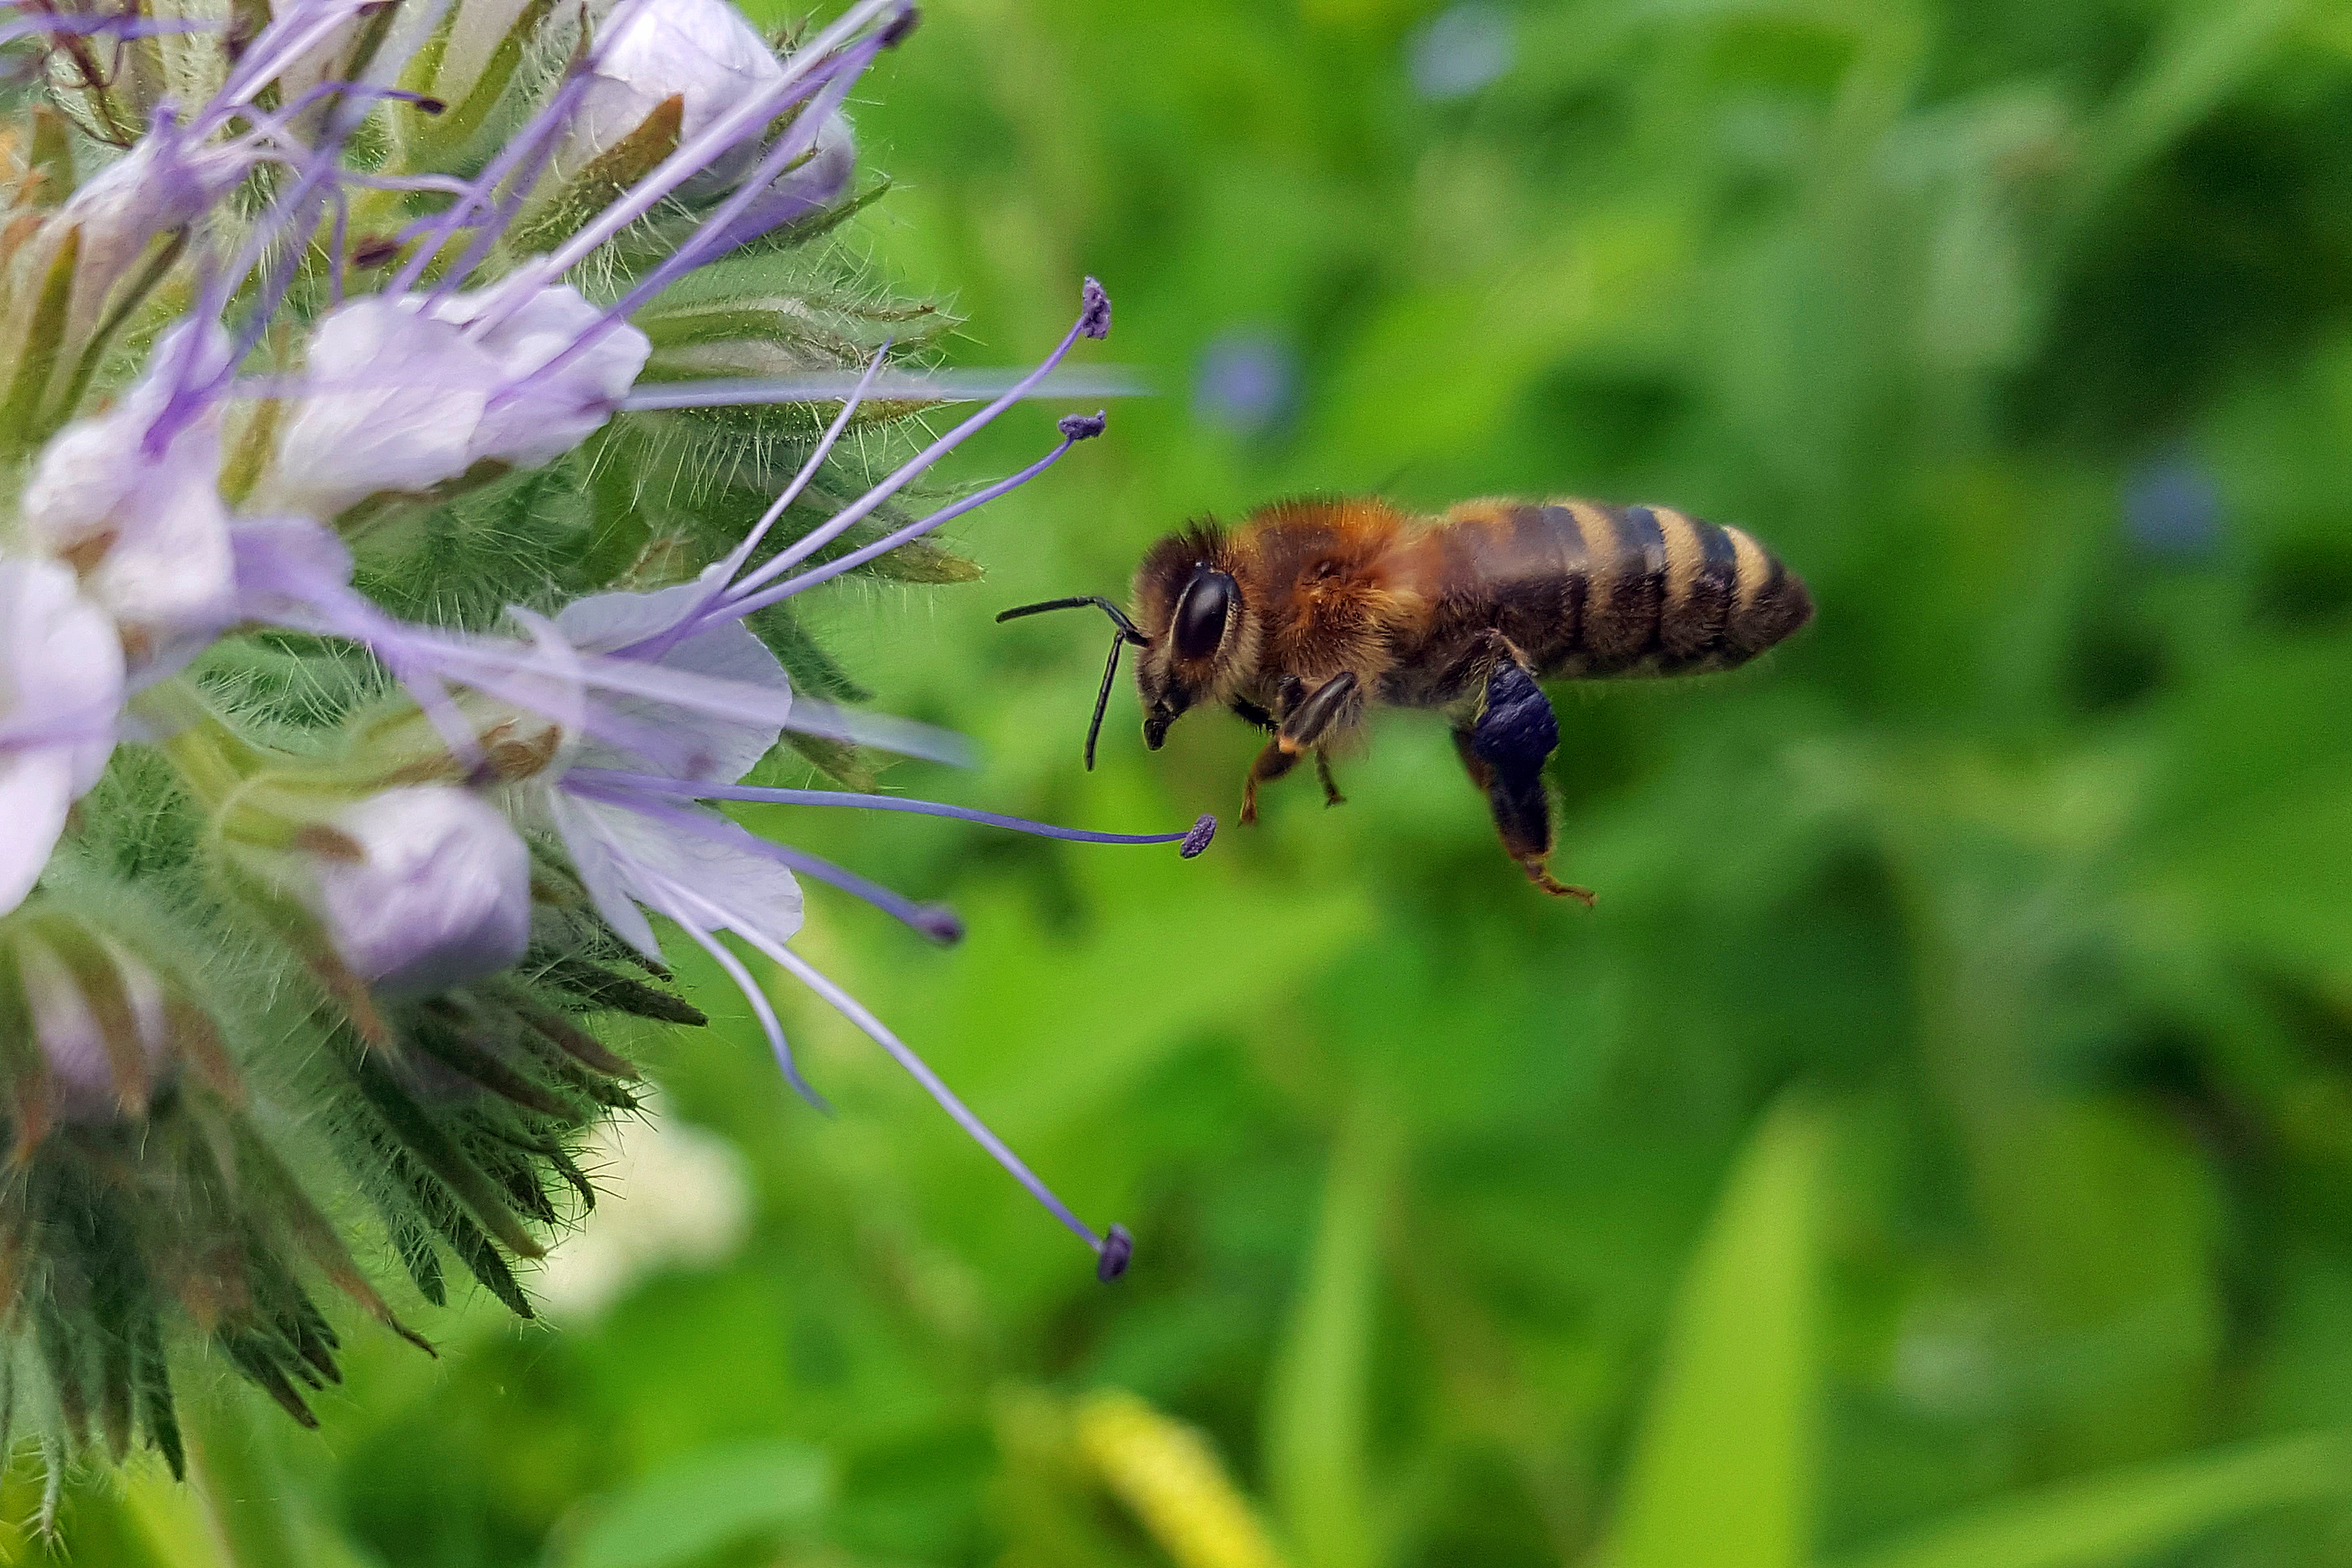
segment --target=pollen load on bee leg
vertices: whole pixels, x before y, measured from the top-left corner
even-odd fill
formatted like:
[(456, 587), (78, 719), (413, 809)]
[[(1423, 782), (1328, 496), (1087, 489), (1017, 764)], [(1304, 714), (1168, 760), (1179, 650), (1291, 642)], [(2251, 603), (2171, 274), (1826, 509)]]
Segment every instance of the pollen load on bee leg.
[(1508, 658), (1498, 663), (1487, 682), (1485, 705), (1472, 731), (1472, 748), (1477, 756), (1503, 774), (1538, 771), (1559, 742), (1558, 720), (1549, 700), (1525, 668)]

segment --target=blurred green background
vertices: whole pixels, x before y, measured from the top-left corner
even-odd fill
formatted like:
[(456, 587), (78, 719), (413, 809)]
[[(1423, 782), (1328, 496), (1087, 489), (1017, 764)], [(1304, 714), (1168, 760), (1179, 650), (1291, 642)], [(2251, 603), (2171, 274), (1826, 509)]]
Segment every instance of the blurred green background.
[[(310, 1562), (403, 1568), (1092, 1568), (1569, 1563), (1634, 1568), (1971, 1568), (2352, 1563), (2352, 8), (2292, 0), (1596, 0), (1554, 5), (942, 3), (874, 76), (856, 120), (868, 162), (898, 182), (846, 243), (966, 319), (950, 363), (1020, 363), (1061, 332), (1091, 271), (1118, 310), (1093, 361), (1142, 366), (1160, 391), (957, 537), (989, 576), (967, 588), (829, 588), (830, 637), (886, 707), (975, 735), (980, 771), (898, 766), (887, 788), (1109, 829), (1228, 819), (1208, 856), (1045, 844), (930, 819), (777, 810), (746, 818), (967, 917), (971, 939), (942, 952), (822, 888), (803, 945), (918, 1047), (1086, 1216), (1133, 1226), (1137, 1265), (1116, 1288), (876, 1050), (786, 979), (773, 989), (836, 1118), (793, 1100), (724, 983), (699, 979), (719, 1026), (656, 1043), (666, 1130), (614, 1168), (623, 1199), (588, 1232), (603, 1288), (550, 1275), (551, 1329), (483, 1310), (435, 1320), (438, 1363), (363, 1332), (320, 1435), (259, 1428)], [(1811, 580), (1819, 622), (1759, 667), (1714, 680), (1560, 689), (1561, 875), (1600, 891), (1595, 912), (1538, 895), (1506, 861), (1434, 720), (1391, 715), (1333, 812), (1296, 775), (1250, 830), (1231, 823), (1254, 735), (1208, 712), (1146, 754), (1123, 689), (1093, 776), (1077, 761), (1104, 631), (1074, 616), (995, 627), (997, 608), (1060, 593), (1115, 592), (1158, 532), (1286, 493), (1378, 489), (1423, 507), (1490, 492), (1654, 500), (1750, 528)], [(205, 1560), (184, 1503), (142, 1479), (124, 1512), (77, 1495), (79, 1561)], [(1004, 472), (1048, 441), (1052, 404), (1006, 416), (955, 475)]]

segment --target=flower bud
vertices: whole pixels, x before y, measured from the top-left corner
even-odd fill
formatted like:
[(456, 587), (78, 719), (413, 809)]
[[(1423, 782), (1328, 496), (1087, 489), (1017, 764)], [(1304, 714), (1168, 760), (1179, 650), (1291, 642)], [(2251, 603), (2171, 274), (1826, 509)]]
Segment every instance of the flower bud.
[[(784, 71), (768, 45), (727, 0), (665, 0), (637, 8), (600, 47), (592, 83), (563, 131), (553, 164), (559, 178), (574, 175), (629, 136), (674, 97), (681, 100), (677, 139), (689, 141), (712, 121), (751, 99), (772, 92), (783, 82)], [(760, 135), (755, 130), (733, 149), (713, 160), (677, 193), (688, 201), (717, 195), (740, 179), (757, 156)]]
[(76, 568), (86, 595), (113, 616), (134, 679), (152, 679), (179, 668), (234, 618), (234, 579), (226, 510), (217, 488), (221, 449), (218, 405), (181, 408), (181, 390), (223, 373), (230, 349), (226, 332), (215, 325), (192, 323), (175, 328), (158, 342), (146, 373), (104, 414), (75, 422), (48, 442), (23, 494), (22, 519), (35, 544)]
[(0, 1321), (29, 1300), (38, 1301), (38, 1334), (16, 1312), (9, 1346), (16, 1411), (47, 1408), (59, 1423), (45, 1435), (54, 1451), (103, 1450), (119, 1463), (136, 1439), (155, 1447), (176, 1475), (184, 1462), (163, 1335), (192, 1328), (302, 1422), (316, 1424), (299, 1391), (337, 1378), (336, 1341), (310, 1294), (315, 1275), (412, 1340), (355, 1265), (325, 1217), (247, 1115), (247, 1096), (200, 987), (232, 983), (158, 955), (169, 939), (130, 886), (86, 874), (70, 889), (0, 921), (0, 1100), (10, 1179), (0, 1186)]
[(330, 519), (373, 495), (424, 494), (488, 464), (502, 469), (538, 467), (576, 446), (610, 416), (641, 369), (648, 347), (641, 332), (625, 325), (607, 330), (561, 364), (549, 368), (601, 322), (604, 313), (567, 286), (535, 287), (520, 280), (437, 300), (422, 295), (373, 296), (357, 299), (320, 318), (310, 342), (304, 394), (291, 400), (280, 418), (277, 457), (253, 498), (255, 508)]
[(295, 834), (295, 849), (307, 862), (309, 886), (297, 892), (320, 920), (344, 966), (386, 997), (426, 996), (495, 973), (520, 960), (528, 943), (530, 920), (530, 856), (520, 837), (498, 811), (464, 788), (447, 785), (412, 785), (366, 796)]
[[(37, 1064), (16, 1063), (19, 1142), (39, 1131), (25, 1125), (26, 1095), (38, 1094), (44, 1103), (37, 1114), (72, 1126), (142, 1117), (173, 1069), (173, 1025), (163, 984), (154, 971), (114, 940), (63, 916), (45, 913), (9, 921), (0, 962), (14, 970), (0, 984), (16, 987)], [(23, 1081), (26, 1066), (36, 1064), (43, 1083), (32, 1089)]]
[(69, 310), (63, 326), (61, 360), (76, 367), (102, 316), (120, 314), (137, 302), (137, 297), (118, 297), (117, 287), (134, 276), (163, 238), (193, 224), (247, 176), (255, 163), (254, 154), (243, 147), (207, 144), (171, 127), (152, 133), (77, 188), (48, 222), (47, 229), (76, 235), (78, 249)]
[(405, 785), (354, 797), (307, 787), (277, 773), (257, 777), (227, 800), (216, 819), (216, 843), (230, 880), (265, 904), (287, 930), (310, 923), (341, 970), (384, 996), (426, 996), (499, 971), (521, 957), (531, 932), (531, 855), (498, 810), (459, 785)]
[(436, 47), (418, 57), (430, 68), (429, 74), (414, 73), (406, 83), (447, 106), (444, 114), (410, 124), (411, 144), (429, 161), (463, 146), (483, 125), (517, 77), (534, 37), (553, 9), (553, 0), (457, 0)]
[(779, 174), (760, 195), (709, 241), (714, 255), (822, 214), (843, 200), (856, 164), (856, 149), (853, 131), (846, 118), (835, 111), (822, 122), (807, 156)]
[(39, 877), (74, 803), (96, 783), (111, 752), (123, 694), (123, 657), (114, 626), (103, 612), (81, 595), (68, 569), (55, 562), (0, 558), (0, 914), (16, 908)]
[(254, 774), (225, 796), (213, 815), (206, 849), (214, 873), (303, 956), (369, 1031), (380, 1027), (375, 1000), (428, 996), (494, 973), (520, 960), (529, 943), (532, 918), (530, 851), (503, 815), (470, 790), (454, 784), (406, 784), (373, 790), (345, 761), (343, 765), (279, 767)]
[(358, 0), (305, 0), (301, 6), (224, 4), (220, 0), (51, 0), (37, 9), (55, 12), (60, 24), (43, 30), (47, 82), (53, 97), (93, 138), (127, 147), (149, 130), (160, 108), (204, 103), (225, 87), (233, 68), (253, 65), (252, 51), (271, 13), (299, 15), (302, 47), (272, 56), (251, 85), (254, 95), (272, 85), (278, 103), (291, 102), (320, 82), (356, 79), (383, 37), (395, 7)]

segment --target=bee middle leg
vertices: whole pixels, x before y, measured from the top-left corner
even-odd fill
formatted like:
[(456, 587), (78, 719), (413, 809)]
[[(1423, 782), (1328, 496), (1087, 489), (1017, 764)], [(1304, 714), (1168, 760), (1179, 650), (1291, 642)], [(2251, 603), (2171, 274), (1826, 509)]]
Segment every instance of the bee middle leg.
[(1327, 734), (1351, 728), (1361, 713), (1366, 702), (1355, 672), (1344, 670), (1287, 707), (1276, 732), (1276, 743), (1286, 751), (1298, 753), (1317, 745)]
[(1340, 792), (1334, 777), (1327, 753), (1319, 748), (1315, 752), (1315, 762), (1318, 781), (1324, 792), (1327, 808), (1345, 804), (1346, 798)]
[(1496, 658), (1486, 681), (1482, 707), (1471, 727), (1454, 729), (1453, 738), (1472, 782), (1486, 794), (1504, 848), (1534, 883), (1550, 895), (1577, 898), (1590, 908), (1595, 900), (1591, 890), (1559, 882), (1547, 868), (1554, 846), (1549, 802), (1541, 771), (1558, 742), (1558, 722), (1550, 703), (1528, 670), (1507, 653)]
[(1299, 753), (1285, 750), (1277, 739), (1268, 742), (1253, 763), (1246, 779), (1239, 821), (1245, 825), (1256, 821), (1256, 797), (1260, 784), (1279, 779), (1292, 770), (1301, 758)]

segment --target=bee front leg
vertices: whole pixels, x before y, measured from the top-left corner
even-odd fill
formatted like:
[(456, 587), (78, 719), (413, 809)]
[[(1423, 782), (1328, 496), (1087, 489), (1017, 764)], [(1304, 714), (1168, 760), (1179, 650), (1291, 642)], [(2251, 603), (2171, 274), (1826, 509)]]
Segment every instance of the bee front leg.
[(1256, 820), (1256, 797), (1259, 785), (1281, 778), (1295, 767), (1299, 759), (1297, 753), (1285, 750), (1278, 741), (1270, 741), (1255, 760), (1246, 777), (1240, 819), (1244, 826)]
[(1549, 702), (1528, 671), (1513, 658), (1498, 657), (1486, 680), (1483, 703), (1471, 728), (1455, 730), (1453, 736), (1472, 782), (1485, 793), (1505, 849), (1536, 885), (1553, 895), (1578, 898), (1590, 908), (1595, 898), (1590, 890), (1559, 882), (1547, 868), (1553, 844), (1549, 803), (1541, 769), (1559, 742), (1557, 720)]

